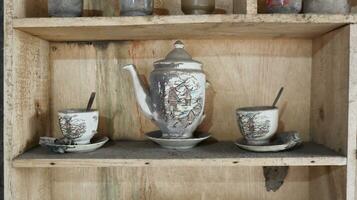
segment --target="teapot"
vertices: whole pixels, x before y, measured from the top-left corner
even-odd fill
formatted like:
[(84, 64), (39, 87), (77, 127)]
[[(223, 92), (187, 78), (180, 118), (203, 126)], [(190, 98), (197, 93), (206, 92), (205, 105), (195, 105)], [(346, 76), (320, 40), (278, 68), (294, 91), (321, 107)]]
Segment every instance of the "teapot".
[(174, 45), (175, 48), (167, 55), (165, 59), (154, 62), (154, 69), (150, 75), (149, 88), (144, 87), (139, 77), (135, 65), (131, 64), (124, 66), (123, 69), (129, 71), (132, 78), (135, 94), (138, 104), (145, 116), (152, 120), (160, 129), (162, 133), (162, 138), (191, 138), (195, 130), (202, 122), (204, 118), (203, 111), (204, 111), (205, 101), (206, 77), (202, 69), (202, 63), (198, 61), (193, 60), (191, 56), (185, 51), (184, 44), (180, 41), (176, 41)]

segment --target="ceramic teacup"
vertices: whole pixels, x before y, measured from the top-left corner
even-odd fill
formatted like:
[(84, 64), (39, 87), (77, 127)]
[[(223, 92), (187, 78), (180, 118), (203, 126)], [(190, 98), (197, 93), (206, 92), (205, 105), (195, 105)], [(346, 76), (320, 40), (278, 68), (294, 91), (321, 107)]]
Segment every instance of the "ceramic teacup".
[(240, 129), (241, 133), (249, 145), (263, 145), (268, 144), (270, 140), (276, 132), (278, 128), (278, 123), (279, 115), (278, 108), (269, 106), (263, 106), (261, 107), (250, 107), (240, 108), (236, 110), (238, 124)]
[(71, 139), (76, 144), (89, 144), (92, 137), (97, 133), (99, 113), (97, 110), (86, 111), (85, 109), (69, 109), (67, 110), (63, 110), (58, 112), (59, 124), (62, 134), (67, 138)]

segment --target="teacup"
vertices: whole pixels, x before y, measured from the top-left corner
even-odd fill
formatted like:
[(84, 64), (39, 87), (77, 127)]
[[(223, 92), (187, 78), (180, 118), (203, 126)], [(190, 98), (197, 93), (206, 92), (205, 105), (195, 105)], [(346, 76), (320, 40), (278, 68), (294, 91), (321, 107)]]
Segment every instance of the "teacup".
[(74, 143), (79, 145), (84, 144), (89, 144), (92, 137), (97, 133), (99, 113), (97, 110), (86, 111), (85, 109), (69, 109), (58, 112), (59, 124), (62, 134), (67, 138), (73, 140)]
[(249, 145), (263, 145), (268, 144), (270, 140), (274, 135), (278, 129), (278, 125), (279, 113), (278, 108), (270, 106), (263, 106), (261, 107), (250, 107), (240, 108), (236, 110), (238, 124), (240, 129), (241, 133)]

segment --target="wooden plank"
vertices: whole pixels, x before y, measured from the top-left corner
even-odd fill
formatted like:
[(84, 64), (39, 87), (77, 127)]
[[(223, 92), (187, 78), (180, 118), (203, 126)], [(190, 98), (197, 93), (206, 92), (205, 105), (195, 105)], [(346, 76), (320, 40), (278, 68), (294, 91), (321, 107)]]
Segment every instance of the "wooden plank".
[(348, 104), (349, 63), (349, 28), (344, 28), (330, 33), (313, 41), (312, 79), (311, 86), (312, 86), (311, 95), (311, 128), (313, 141), (326, 145), (344, 154), (347, 154), (348, 120)]
[(257, 0), (247, 0), (247, 14), (257, 14), (258, 12), (258, 7)]
[(322, 146), (311, 143), (306, 143), (302, 146), (292, 151), (273, 153), (254, 153), (242, 150), (236, 146), (233, 142), (206, 143), (188, 151), (179, 151), (163, 149), (149, 141), (138, 142), (120, 141), (118, 142), (112, 142), (104, 147), (94, 152), (83, 154), (68, 154), (60, 155), (53, 153), (42, 147), (38, 147), (27, 152), (15, 159), (13, 162), (13, 167), (99, 167), (128, 166), (153, 166), (151, 167), (174, 166), (297, 166), (346, 165), (346, 158), (335, 152)]
[[(4, 139), (5, 143), (4, 147), (5, 151), (5, 183), (6, 199), (24, 199), (29, 195), (35, 198), (47, 198), (49, 194), (49, 188), (43, 186), (49, 183), (48, 174), (48, 170), (19, 170), (11, 167), (11, 160), (38, 142), (38, 137), (49, 130), (49, 65), (48, 61), (49, 49), (49, 43), (40, 39), (18, 31), (14, 31), (13, 34), (12, 46), (6, 46), (13, 49), (11, 57), (7, 57), (8, 63), (5, 68), (5, 98)], [(37, 184), (30, 184), (35, 182)]]
[(13, 158), (25, 151), (25, 149), (31, 147), (38, 138), (39, 134), (49, 129), (48, 117), (49, 115), (49, 67), (48, 59), (49, 51), (49, 44), (48, 42), (32, 36), (12, 29), (13, 16), (26, 16), (26, 9), (19, 8), (20, 4), (15, 4), (18, 2), (24, 2), (6, 0), (4, 3), (4, 21), (5, 19), (4, 28), (5, 28), (4, 35), (5, 54), (4, 67), (4, 194), (4, 199), (10, 200), (17, 199), (27, 199), (30, 197), (33, 199), (50, 199), (50, 189), (48, 186), (50, 182), (48, 169), (14, 169), (11, 164)]
[(233, 9), (233, 13), (238, 14), (257, 14), (257, 0), (233, 0), (233, 4), (234, 8)]
[[(307, 167), (294, 167), (290, 168), (289, 173), (282, 187), (276, 192), (267, 192), (264, 185), (263, 171), (261, 167), (237, 167), (204, 167), (184, 167), (177, 168), (167, 167), (156, 167), (122, 168), (118, 167), (112, 168), (79, 168), (75, 169), (67, 168), (54, 168), (52, 177), (54, 190), (52, 192), (54, 200), (67, 199), (105, 200), (114, 199), (122, 200), (133, 199), (163, 200), (170, 199), (174, 200), (187, 199), (248, 199), (271, 200), (281, 199), (287, 197), (292, 200), (299, 200), (308, 199), (307, 193), (305, 192), (308, 187)], [(254, 177), (246, 175), (255, 173)], [(291, 195), (296, 193), (300, 195)]]
[[(313, 176), (320, 173), (317, 169), (311, 170), (311, 191), (315, 191), (310, 193), (312, 199), (321, 199), (323, 194), (325, 199), (354, 199), (355, 180), (351, 177), (355, 177), (356, 131), (354, 126), (355, 112), (354, 104), (355, 100), (354, 77), (349, 70), (355, 70), (350, 59), (350, 31), (350, 26), (337, 30), (313, 41), (313, 55), (311, 105), (311, 122), (312, 140), (325, 145), (348, 156), (348, 167), (344, 169), (332, 170), (324, 176)], [(326, 180), (333, 180), (338, 183), (334, 185), (325, 185)], [(333, 195), (325, 193), (326, 190), (335, 191)]]
[(348, 158), (347, 175), (347, 195), (352, 199), (357, 197), (357, 164), (356, 156), (357, 148), (357, 128), (356, 124), (357, 118), (357, 86), (356, 82), (357, 78), (357, 25), (350, 25), (349, 34), (350, 32), (349, 38), (350, 42), (349, 53), (349, 99), (348, 122), (348, 141), (347, 143), (348, 147), (347, 154)]
[[(309, 141), (309, 120), (310, 106), (311, 40), (274, 40), (184, 40), (186, 49), (194, 58), (204, 63), (203, 68), (211, 85), (207, 92), (206, 117), (205, 123), (201, 127), (201, 131), (208, 131), (219, 140), (235, 140), (240, 136), (235, 116), (235, 109), (239, 107), (257, 105), (270, 105), (280, 87), (284, 86), (286, 90), (279, 104), (280, 110), (280, 131), (298, 130), (304, 140)], [(152, 63), (164, 57), (173, 47), (174, 41), (137, 41), (133, 42), (66, 43), (54, 43), (51, 47), (51, 124), (53, 132), (48, 134), (56, 137), (60, 136), (57, 119), (57, 111), (66, 108), (77, 108), (85, 106), (91, 92), (96, 90), (97, 96), (94, 106), (100, 111), (100, 132), (109, 136), (114, 140), (123, 139), (132, 139), (137, 140), (144, 139), (144, 133), (157, 129), (152, 122), (144, 117), (137, 106), (129, 74), (120, 67), (129, 63), (136, 64), (141, 75), (147, 78), (153, 69)]]
[(47, 40), (52, 41), (84, 41), (107, 40), (136, 40), (159, 39), (176, 39), (178, 38), (189, 39), (200, 38), (198, 39), (212, 38), (217, 39), (221, 38), (244, 37), (282, 38), (286, 37), (293, 38), (313, 38), (352, 22), (357, 21), (353, 16), (337, 15), (278, 15), (211, 15), (189, 16), (156, 16), (148, 17), (92, 18), (36, 18), (18, 19), (14, 20), (14, 28), (18, 29)]
[(326, 166), (324, 167), (313, 167), (309, 168), (310, 186), (309, 184), (310, 190), (310, 198), (308, 199), (315, 200), (354, 200), (351, 198), (346, 196), (346, 171), (345, 167), (336, 167)]

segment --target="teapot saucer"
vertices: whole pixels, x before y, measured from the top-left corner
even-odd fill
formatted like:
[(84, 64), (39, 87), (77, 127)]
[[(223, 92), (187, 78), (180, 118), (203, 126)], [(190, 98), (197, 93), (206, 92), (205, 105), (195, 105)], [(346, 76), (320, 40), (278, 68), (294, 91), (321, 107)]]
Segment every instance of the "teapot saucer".
[(109, 142), (109, 138), (104, 136), (99, 136), (101, 137), (96, 137), (92, 139), (90, 144), (84, 144), (80, 145), (76, 144), (60, 144), (56, 143), (57, 139), (52, 137), (41, 137), (39, 143), (42, 146), (46, 147), (53, 152), (62, 154), (65, 153), (85, 153), (94, 151), (98, 149), (104, 145), (108, 140)]
[(238, 139), (235, 143), (237, 146), (245, 150), (256, 152), (276, 152), (288, 150), (293, 148), (303, 143), (302, 142), (302, 141), (300, 137), (299, 138), (299, 133), (295, 131), (291, 132), (286, 132), (278, 134), (277, 135), (270, 143), (271, 144), (262, 145), (256, 146), (258, 145), (249, 145), (244, 138)]
[(183, 150), (190, 149), (194, 147), (199, 143), (209, 138), (211, 135), (207, 133), (202, 133), (196, 132), (193, 137), (194, 138), (184, 138), (186, 139), (178, 138), (169, 139), (167, 138), (162, 138), (162, 132), (160, 131), (153, 131), (155, 132), (150, 132), (146, 134), (146, 137), (152, 141), (160, 145), (161, 147), (169, 149), (179, 150)]

